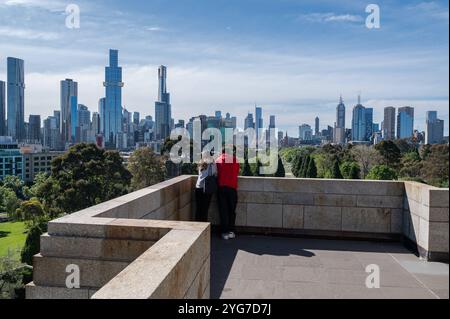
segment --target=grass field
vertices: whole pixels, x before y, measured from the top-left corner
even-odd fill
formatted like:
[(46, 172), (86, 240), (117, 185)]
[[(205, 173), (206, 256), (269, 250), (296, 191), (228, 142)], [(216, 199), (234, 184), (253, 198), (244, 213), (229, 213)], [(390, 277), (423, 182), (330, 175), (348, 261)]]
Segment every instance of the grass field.
[(10, 249), (18, 253), (22, 248), (25, 242), (26, 238), (26, 233), (25, 224), (22, 222), (7, 222), (5, 223), (0, 223), (0, 257), (7, 255), (9, 249)]

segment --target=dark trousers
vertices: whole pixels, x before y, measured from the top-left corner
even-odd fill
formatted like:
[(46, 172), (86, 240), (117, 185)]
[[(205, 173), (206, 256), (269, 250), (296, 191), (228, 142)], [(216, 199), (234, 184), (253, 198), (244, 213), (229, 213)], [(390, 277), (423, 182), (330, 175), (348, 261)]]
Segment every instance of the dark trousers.
[(227, 187), (219, 187), (218, 192), (218, 205), (220, 216), (221, 225), (221, 229), (222, 233), (227, 233), (235, 231), (236, 209), (238, 198), (237, 194), (237, 190)]
[(195, 192), (196, 202), (196, 209), (195, 220), (201, 222), (207, 222), (208, 220), (208, 212), (212, 196), (211, 194), (205, 194), (203, 189), (201, 188), (196, 188)]

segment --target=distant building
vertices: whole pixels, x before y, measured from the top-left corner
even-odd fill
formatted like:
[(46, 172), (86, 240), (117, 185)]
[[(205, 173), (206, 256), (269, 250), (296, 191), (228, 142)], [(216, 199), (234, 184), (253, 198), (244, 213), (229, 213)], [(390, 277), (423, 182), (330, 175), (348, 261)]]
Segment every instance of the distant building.
[(333, 137), (334, 138), (334, 142), (338, 144), (342, 144), (346, 142), (345, 133), (345, 117), (346, 109), (343, 100), (342, 96), (340, 96), (339, 104), (338, 105), (336, 109), (336, 120)]
[[(60, 82), (60, 94), (61, 116), (61, 132), (62, 144), (67, 144), (71, 142), (72, 138), (72, 134), (76, 128), (72, 128), (72, 125), (77, 122), (72, 120), (73, 111), (72, 107), (74, 106), (72, 97), (78, 97), (78, 83), (71, 79), (67, 79)], [(76, 111), (76, 106), (75, 107), (75, 113)]]
[(320, 134), (320, 121), (319, 117), (316, 117), (315, 120), (315, 136), (319, 136)]
[(18, 143), (13, 141), (13, 138), (8, 136), (9, 137), (0, 137), (0, 180), (3, 180), (7, 175), (17, 176), (21, 179), (23, 179), (23, 157), (21, 153), (19, 148)]
[(40, 143), (41, 141), (41, 119), (40, 115), (30, 115), (29, 118), (28, 139), (27, 137), (29, 143)]
[(428, 111), (426, 114), (426, 124), (425, 143), (428, 144), (438, 144), (443, 142), (444, 138), (444, 121), (437, 118), (437, 111)]
[(36, 153), (23, 153), (24, 167), (23, 181), (27, 182), (33, 182), (37, 174), (42, 173), (51, 174), (51, 164), (54, 159), (64, 154), (64, 152), (40, 152)]
[(405, 107), (401, 107), (398, 109), (397, 122), (397, 138), (400, 139), (410, 138), (413, 137), (414, 131), (414, 108), (407, 106)]
[(353, 108), (352, 125), (352, 141), (356, 142), (361, 141), (367, 141), (367, 134), (366, 113), (366, 109), (361, 103), (360, 97), (358, 97), (358, 104)]
[(373, 125), (374, 127), (373, 120), (373, 108), (367, 108), (366, 106), (365, 110), (366, 128), (366, 141), (371, 141), (373, 137), (374, 130)]
[(263, 132), (259, 132), (264, 128), (263, 117), (263, 111), (261, 107), (259, 107), (255, 106), (255, 123), (256, 139), (257, 143), (256, 141), (257, 148), (261, 138), (260, 134)]
[(269, 121), (269, 129), (272, 128), (272, 129), (276, 128), (276, 119), (275, 115), (271, 115)]
[(14, 141), (22, 142), (26, 137), (25, 132), (24, 109), (24, 92), (25, 88), (24, 71), (24, 61), (16, 58), (8, 57), (7, 60), (7, 126), (8, 136), (12, 137)]
[(51, 150), (59, 150), (60, 148), (60, 143), (61, 139), (60, 132), (58, 126), (58, 118), (54, 116), (50, 116), (44, 120), (43, 137), (43, 146)]
[(383, 139), (386, 140), (393, 140), (395, 139), (396, 123), (396, 109), (393, 107), (386, 107), (384, 110), (383, 132)]
[(304, 141), (311, 141), (312, 139), (313, 131), (310, 125), (306, 124), (303, 124), (299, 126), (299, 140)]
[(6, 122), (6, 86), (4, 81), (0, 81), (0, 136), (5, 136), (7, 135)]
[(255, 123), (253, 119), (253, 115), (252, 113), (248, 113), (247, 117), (245, 119), (244, 125), (244, 129), (253, 128), (255, 128)]
[(104, 85), (105, 89), (104, 130), (105, 142), (108, 147), (114, 147), (116, 144), (116, 137), (118, 133), (122, 133), (122, 88), (124, 84), (122, 81), (122, 69), (118, 63), (118, 50), (109, 50), (109, 66), (105, 67), (105, 80)]
[(159, 89), (158, 90), (158, 101), (155, 102), (155, 134), (156, 140), (163, 140), (170, 136), (171, 126), (172, 119), (171, 114), (170, 93), (167, 92), (167, 70), (166, 66), (160, 66), (158, 70)]
[(140, 121), (140, 113), (138, 112), (134, 112), (133, 115), (133, 122), (135, 125), (139, 125)]

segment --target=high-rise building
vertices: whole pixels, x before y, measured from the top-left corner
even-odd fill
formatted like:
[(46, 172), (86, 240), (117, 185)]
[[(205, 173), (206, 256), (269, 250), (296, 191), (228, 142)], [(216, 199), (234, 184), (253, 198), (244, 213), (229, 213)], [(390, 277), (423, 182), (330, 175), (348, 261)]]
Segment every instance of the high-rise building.
[(319, 136), (320, 134), (320, 121), (319, 117), (316, 117), (315, 120), (315, 136)]
[(50, 116), (44, 120), (43, 139), (43, 146), (52, 150), (56, 150), (59, 148), (60, 140), (60, 132), (58, 126), (58, 118), (54, 116)]
[(271, 115), (269, 121), (269, 129), (275, 129), (276, 127), (276, 119), (275, 115)]
[(140, 121), (140, 113), (138, 112), (134, 112), (133, 115), (133, 122), (135, 125), (139, 125)]
[(23, 141), (25, 137), (24, 104), (24, 92), (25, 88), (24, 71), (24, 61), (16, 58), (8, 57), (7, 61), (7, 127), (8, 135), (12, 137), (16, 141)]
[(345, 141), (345, 120), (346, 114), (345, 116), (346, 111), (345, 104), (344, 104), (342, 96), (340, 96), (339, 104), (338, 105), (336, 109), (336, 120), (333, 137), (334, 138), (334, 142), (338, 144), (343, 144)]
[(40, 143), (41, 139), (41, 119), (40, 115), (29, 115), (29, 122), (28, 137), (28, 141), (31, 143)]
[(99, 134), (100, 134), (100, 114), (97, 112), (93, 112), (92, 117), (92, 129), (93, 133), (95, 136)]
[(222, 117), (222, 112), (220, 111), (215, 111), (215, 117), (219, 119), (223, 118)]
[(71, 96), (70, 101), (70, 114), (71, 112), (70, 119), (70, 138), (69, 142), (72, 143), (76, 143), (77, 141), (77, 137), (76, 139), (77, 134), (78, 124), (78, 97), (76, 96)]
[(299, 126), (299, 139), (303, 141), (308, 141), (312, 140), (313, 131), (310, 125), (306, 124), (303, 124)]
[(170, 93), (167, 92), (167, 67), (162, 65), (161, 65), (158, 70), (159, 89), (158, 90), (158, 101), (155, 102), (155, 136), (157, 140), (163, 140), (170, 136), (171, 126), (172, 119), (171, 114)]
[(118, 133), (122, 133), (122, 88), (124, 84), (122, 81), (122, 69), (118, 63), (118, 50), (111, 50), (109, 52), (109, 66), (105, 67), (105, 80), (104, 84), (105, 90), (104, 130), (105, 144), (109, 147), (114, 147), (116, 144), (116, 136)]
[(263, 112), (261, 107), (255, 106), (255, 124), (256, 138), (256, 142), (257, 148), (261, 137), (259, 133), (263, 133), (259, 131), (263, 129)]
[(100, 118), (100, 132), (104, 137), (105, 133), (105, 126), (106, 118), (105, 120), (106, 112), (106, 99), (104, 98), (100, 98), (98, 104), (98, 110)]
[(384, 140), (394, 140), (395, 138), (395, 134), (396, 124), (395, 126), (396, 120), (396, 109), (393, 107), (386, 107), (384, 110), (383, 132), (383, 136)]
[(244, 125), (244, 129), (253, 128), (254, 130), (255, 126), (255, 123), (253, 119), (253, 115), (252, 113), (248, 113), (247, 117), (245, 119)]
[(4, 81), (0, 81), (0, 136), (6, 136), (7, 132), (6, 127), (6, 88), (5, 83)]
[(428, 111), (426, 114), (426, 125), (425, 140), (425, 144), (438, 144), (443, 142), (444, 130), (444, 121), (437, 118), (437, 111)]
[(361, 104), (361, 100), (359, 96), (357, 105), (353, 108), (352, 121), (352, 141), (367, 141), (367, 135), (366, 112), (366, 108)]
[(397, 138), (400, 139), (410, 138), (413, 137), (414, 131), (414, 108), (412, 107), (407, 106), (405, 107), (401, 107), (398, 109), (397, 122)]
[[(75, 128), (72, 128), (72, 124), (77, 122), (72, 120), (72, 97), (78, 97), (78, 83), (71, 79), (67, 79), (60, 82), (60, 93), (61, 115), (61, 133), (62, 143), (65, 144), (70, 143), (72, 138), (72, 132), (75, 132)], [(75, 106), (75, 114), (76, 112), (77, 105)]]
[(89, 132), (91, 128), (91, 114), (89, 110), (88, 111), (88, 107), (82, 104), (78, 104), (77, 117), (77, 125), (76, 138), (76, 142), (89, 142)]
[(372, 138), (374, 132), (373, 115), (373, 108), (367, 108), (366, 106), (365, 110), (366, 128), (366, 141), (370, 141)]

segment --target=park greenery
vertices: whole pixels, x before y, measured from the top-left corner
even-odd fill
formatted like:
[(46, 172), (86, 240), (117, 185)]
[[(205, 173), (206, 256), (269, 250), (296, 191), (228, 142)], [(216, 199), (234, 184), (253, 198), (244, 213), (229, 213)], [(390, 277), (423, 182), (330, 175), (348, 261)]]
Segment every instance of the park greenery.
[(399, 140), (395, 141), (383, 141), (375, 146), (357, 145), (326, 145), (318, 147), (294, 147), (281, 149), (280, 154), (284, 161), (290, 164), (292, 173), (295, 177), (306, 178), (358, 179), (383, 180), (405, 180), (416, 181), (439, 187), (448, 187), (449, 175), (449, 148), (448, 144), (430, 145), (418, 145), (408, 140)]

